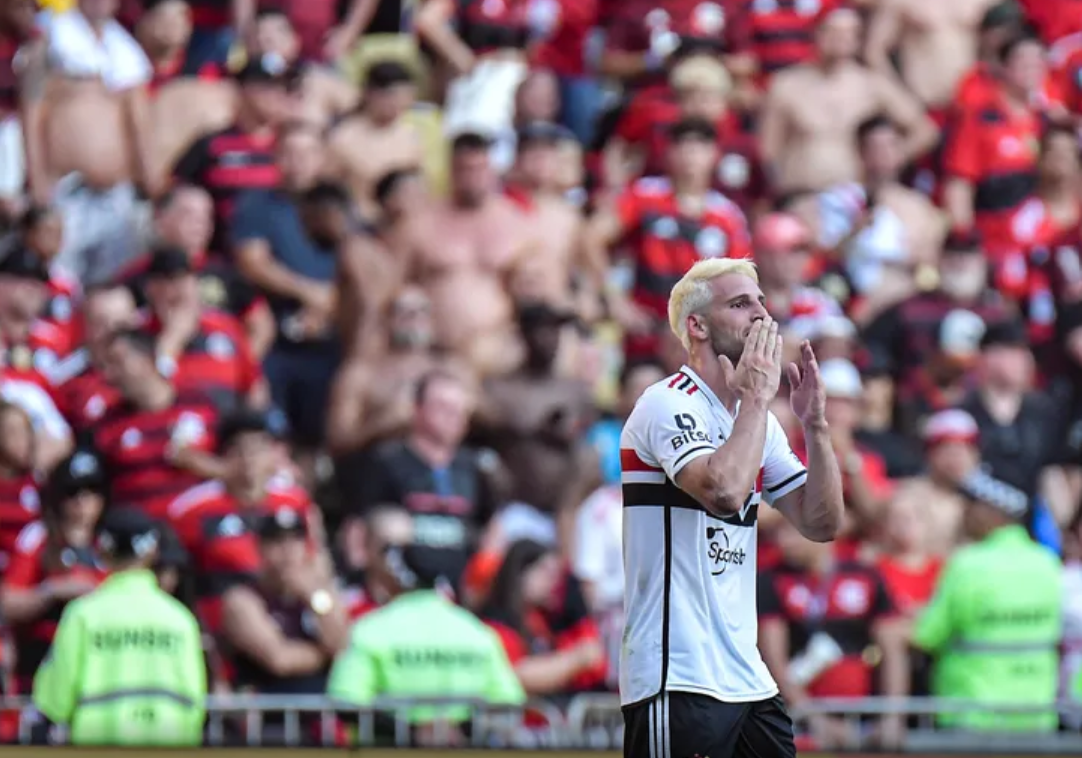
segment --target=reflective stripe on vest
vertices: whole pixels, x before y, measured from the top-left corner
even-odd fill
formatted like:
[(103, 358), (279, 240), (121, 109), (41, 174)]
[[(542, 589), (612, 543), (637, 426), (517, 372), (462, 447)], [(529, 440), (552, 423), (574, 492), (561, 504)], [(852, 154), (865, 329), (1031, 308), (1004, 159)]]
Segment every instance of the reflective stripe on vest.
[(80, 698), (77, 703), (77, 707), (103, 704), (119, 700), (134, 698), (160, 698), (170, 700), (182, 706), (191, 708), (195, 707), (195, 702), (189, 697), (170, 690), (158, 688), (127, 688)]
[(950, 652), (1000, 654), (1027, 654), (1053, 652), (1057, 652), (1057, 644), (1049, 642), (1035, 642), (1027, 643), (1005, 642), (971, 641), (959, 641), (952, 644), (949, 648)]

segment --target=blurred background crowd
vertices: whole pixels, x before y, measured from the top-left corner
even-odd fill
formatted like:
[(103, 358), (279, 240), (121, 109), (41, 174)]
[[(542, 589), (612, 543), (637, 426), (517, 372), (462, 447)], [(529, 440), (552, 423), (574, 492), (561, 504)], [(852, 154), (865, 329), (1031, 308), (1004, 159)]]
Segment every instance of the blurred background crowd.
[[(788, 700), (912, 693), (968, 694), (956, 671), (937, 677), (909, 644), (948, 658), (946, 620), (976, 593), (1043, 596), (1027, 649), (970, 649), (964, 654), (999, 673), (968, 695), (1021, 696), (1040, 706), (1070, 695), (1082, 661), (1082, 181), (1082, 4), (1074, 0), (293, 0), (0, 0), (0, 555), (4, 693), (26, 693), (64, 605), (103, 578), (92, 544), (104, 507), (137, 507), (159, 520), (170, 536), (157, 558), (161, 582), (193, 607), (204, 625), (215, 692), (322, 693), (350, 626), (408, 588), (389, 547), (430, 548), (426, 573), (497, 632), (526, 695), (556, 698), (614, 688), (622, 615), (620, 425), (641, 391), (680, 369), (684, 351), (665, 323), (668, 289), (701, 257), (751, 257), (789, 350), (810, 339), (821, 361), (832, 438), (846, 485), (846, 536), (831, 546), (808, 544), (773, 514), (760, 514), (761, 650)], [(959, 590), (953, 559), (977, 544), (987, 583)], [(1053, 557), (1055, 578), (1026, 590), (1034, 543)], [(846, 725), (820, 718), (811, 728), (821, 745), (844, 742)], [(798, 450), (800, 429), (781, 397), (775, 410)], [(1042, 684), (1022, 694), (1011, 683), (1037, 666)], [(1042, 716), (1017, 728), (1073, 727)], [(893, 740), (905, 724), (883, 722)]]

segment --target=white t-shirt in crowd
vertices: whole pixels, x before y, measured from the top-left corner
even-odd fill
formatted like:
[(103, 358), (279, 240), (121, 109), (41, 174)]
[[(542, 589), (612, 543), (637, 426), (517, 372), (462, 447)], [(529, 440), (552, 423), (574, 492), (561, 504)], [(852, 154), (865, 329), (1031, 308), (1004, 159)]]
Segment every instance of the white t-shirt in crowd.
[(115, 19), (107, 22), (100, 37), (95, 33), (82, 13), (76, 9), (53, 16), (43, 25), (48, 41), (48, 57), (51, 68), (70, 78), (100, 78), (107, 88), (115, 92), (145, 85), (153, 78), (153, 68), (148, 58), (136, 40)]

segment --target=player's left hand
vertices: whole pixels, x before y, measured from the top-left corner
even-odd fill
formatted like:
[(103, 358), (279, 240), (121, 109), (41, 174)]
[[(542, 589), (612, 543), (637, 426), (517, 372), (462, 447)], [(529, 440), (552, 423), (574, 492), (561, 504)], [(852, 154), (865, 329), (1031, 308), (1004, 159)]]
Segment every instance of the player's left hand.
[(790, 399), (792, 410), (805, 428), (825, 425), (826, 394), (816, 357), (809, 341), (805, 340), (800, 347), (800, 363), (789, 363), (787, 371), (790, 388)]

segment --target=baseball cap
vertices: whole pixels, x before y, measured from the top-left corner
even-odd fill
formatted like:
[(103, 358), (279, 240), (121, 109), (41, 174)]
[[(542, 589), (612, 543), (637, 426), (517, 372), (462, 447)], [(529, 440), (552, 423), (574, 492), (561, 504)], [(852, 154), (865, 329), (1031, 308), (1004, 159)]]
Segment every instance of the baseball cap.
[(978, 469), (971, 473), (960, 482), (957, 488), (961, 494), (973, 501), (984, 503), (995, 508), (1011, 518), (1018, 519), (1024, 516), (1028, 508), (1029, 503), (1028, 498), (1023, 491), (996, 478), (987, 472)]
[(858, 399), (862, 396), (863, 388), (860, 372), (851, 361), (840, 358), (833, 358), (820, 363), (820, 374), (823, 382), (827, 397), (845, 399)]
[(141, 510), (129, 508), (107, 509), (100, 524), (97, 540), (97, 547), (100, 553), (116, 558), (143, 558), (160, 545), (161, 536), (159, 524)]
[(158, 277), (167, 278), (189, 273), (193, 271), (192, 263), (186, 251), (175, 245), (157, 245), (151, 252), (151, 258), (147, 270), (147, 275), (151, 277)]
[(189, 557), (175, 532), (169, 526), (159, 524), (160, 540), (158, 556), (155, 565), (155, 569), (176, 568), (184, 568), (188, 563)]
[(974, 445), (979, 439), (979, 427), (972, 415), (962, 409), (949, 409), (935, 413), (926, 421), (922, 431), (922, 437), (926, 445), (930, 447), (949, 442), (961, 442)]
[(542, 326), (561, 326), (575, 321), (576, 317), (571, 313), (559, 310), (544, 302), (524, 305), (518, 310), (518, 320), (520, 328), (527, 329)]
[(383, 553), (385, 564), (400, 585), (407, 590), (430, 589), (437, 586), (441, 580), (447, 578), (459, 563), (460, 556), (457, 550), (445, 548), (437, 548), (421, 545), (411, 544), (406, 546), (390, 545), (385, 547)]
[(48, 267), (44, 259), (34, 251), (20, 244), (19, 243), (6, 252), (0, 260), (0, 274), (23, 279), (29, 279), (47, 283), (50, 278)]
[(234, 79), (240, 84), (255, 84), (278, 83), (288, 86), (294, 84), (299, 79), (299, 71), (282, 56), (274, 53), (268, 53), (257, 57), (250, 58), (234, 75)]
[(551, 122), (543, 121), (532, 121), (519, 129), (517, 133), (517, 148), (521, 150), (534, 146), (553, 146), (576, 139), (573, 133), (565, 127)]
[(993, 347), (1014, 347), (1029, 348), (1029, 341), (1025, 326), (1020, 320), (1010, 319), (989, 326), (980, 341), (980, 350), (986, 350)]
[(304, 538), (308, 536), (308, 526), (303, 514), (293, 509), (284, 508), (259, 517), (255, 525), (255, 531), (260, 539), (271, 540), (291, 536)]
[(107, 491), (108, 482), (102, 463), (95, 454), (87, 451), (80, 450), (73, 453), (57, 465), (50, 474), (46, 486), (46, 501), (51, 504), (57, 504), (82, 492), (88, 491), (103, 494)]

